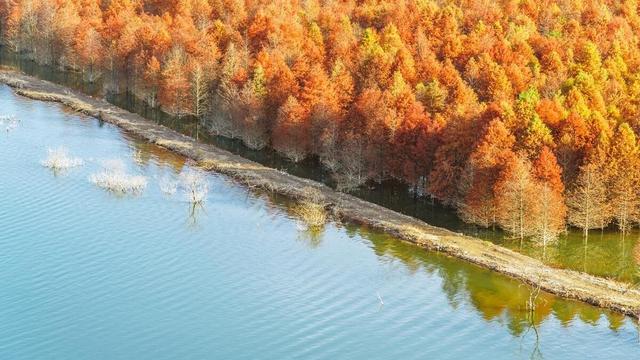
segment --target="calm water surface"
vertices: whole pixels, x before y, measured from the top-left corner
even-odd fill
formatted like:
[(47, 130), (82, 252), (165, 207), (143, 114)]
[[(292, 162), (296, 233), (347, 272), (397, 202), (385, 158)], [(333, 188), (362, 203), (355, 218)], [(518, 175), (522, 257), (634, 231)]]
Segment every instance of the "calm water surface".
[[(247, 190), (225, 177), (209, 174), (210, 192), (204, 206), (194, 209), (177, 195), (168, 197), (159, 190), (159, 179), (173, 177), (189, 165), (185, 159), (127, 136), (117, 128), (71, 112), (60, 106), (17, 97), (4, 85), (0, 89), (0, 114), (17, 116), (23, 122), (16, 130), (0, 135), (0, 359), (385, 359), (599, 359), (640, 357), (640, 346), (636, 323), (629, 318), (541, 293), (533, 313), (525, 305), (531, 296), (528, 287), (498, 274), (396, 241), (388, 236), (349, 224), (330, 223), (320, 232), (303, 231), (285, 199)], [(100, 169), (101, 160), (122, 159), (130, 172), (148, 177), (149, 187), (139, 196), (116, 196), (92, 185), (87, 178)], [(48, 148), (62, 145), (85, 161), (85, 165), (57, 175), (40, 165)]]

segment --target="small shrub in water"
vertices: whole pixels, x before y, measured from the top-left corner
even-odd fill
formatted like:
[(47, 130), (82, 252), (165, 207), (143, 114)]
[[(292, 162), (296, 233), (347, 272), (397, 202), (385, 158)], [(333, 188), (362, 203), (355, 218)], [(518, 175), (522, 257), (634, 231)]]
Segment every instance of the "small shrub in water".
[(60, 148), (52, 149), (50, 148), (47, 150), (48, 154), (47, 158), (41, 162), (42, 165), (55, 171), (60, 171), (79, 166), (83, 165), (82, 159), (72, 157), (68, 154), (68, 150), (64, 147), (58, 147)]
[(167, 177), (165, 177), (160, 180), (159, 184), (160, 190), (164, 193), (168, 195), (173, 195), (177, 192), (178, 186), (178, 182)]
[(4, 128), (7, 133), (12, 131), (18, 127), (20, 121), (15, 117), (13, 116), (0, 116), (0, 126), (4, 127)]
[(139, 193), (143, 191), (147, 184), (147, 177), (127, 174), (125, 164), (118, 160), (112, 160), (103, 163), (104, 168), (101, 172), (91, 175), (89, 179), (93, 183), (102, 188), (113, 192), (125, 194), (126, 193)]
[(204, 202), (208, 193), (208, 182), (205, 173), (199, 170), (188, 169), (182, 172), (179, 177), (179, 184), (188, 201), (195, 204)]

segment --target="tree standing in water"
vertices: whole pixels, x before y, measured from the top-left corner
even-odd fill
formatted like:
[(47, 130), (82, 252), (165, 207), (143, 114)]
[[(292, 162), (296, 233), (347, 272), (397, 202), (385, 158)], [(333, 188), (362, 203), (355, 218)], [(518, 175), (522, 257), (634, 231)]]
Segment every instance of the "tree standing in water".
[(459, 205), (459, 214), (465, 221), (487, 227), (496, 223), (496, 198), (499, 194), (495, 193), (493, 186), (497, 181), (508, 160), (514, 156), (512, 149), (515, 142), (515, 138), (501, 120), (495, 119), (489, 123), (481, 140), (470, 156), (460, 182), (460, 190), (464, 195)]
[(638, 173), (638, 155), (639, 151), (635, 134), (631, 128), (626, 122), (619, 126), (612, 143), (609, 165), (611, 174), (609, 203), (612, 205), (612, 213), (618, 227), (624, 236), (631, 226), (632, 222), (637, 221), (640, 213), (640, 199), (638, 196), (640, 189), (640, 179)]
[(600, 167), (592, 163), (588, 163), (580, 167), (579, 172), (574, 187), (569, 193), (567, 198), (568, 212), (568, 219), (570, 224), (582, 229), (587, 240), (590, 229), (601, 228), (609, 223), (609, 206), (607, 198), (607, 191), (605, 177)]
[(523, 155), (517, 155), (508, 160), (494, 188), (496, 196), (497, 212), (497, 220), (499, 225), (505, 230), (519, 238), (522, 246), (524, 238), (535, 234), (535, 214), (538, 213), (539, 202), (537, 200), (535, 182), (531, 175), (531, 164)]
[(553, 153), (549, 148), (545, 146), (541, 150), (540, 154), (534, 163), (534, 175), (536, 179), (539, 197), (539, 204), (535, 227), (536, 238), (541, 241), (545, 252), (548, 242), (555, 240), (560, 232), (564, 230), (567, 210), (564, 200), (564, 186), (562, 182), (562, 171)]

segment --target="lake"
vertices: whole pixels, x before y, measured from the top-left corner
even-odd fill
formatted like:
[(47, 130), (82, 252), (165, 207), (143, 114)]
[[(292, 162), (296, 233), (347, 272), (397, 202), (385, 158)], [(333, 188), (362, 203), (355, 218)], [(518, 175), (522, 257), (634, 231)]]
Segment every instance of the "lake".
[[(193, 207), (178, 193), (169, 196), (159, 189), (164, 179), (173, 179), (191, 164), (186, 159), (133, 138), (115, 127), (72, 112), (59, 105), (34, 101), (16, 96), (7, 86), (0, 86), (0, 115), (14, 115), (21, 124), (9, 133), (0, 127), (0, 358), (5, 359), (356, 359), (532, 359), (632, 358), (640, 355), (640, 344), (636, 322), (623, 316), (543, 293), (535, 298), (527, 286), (501, 275), (436, 253), (431, 253), (361, 226), (331, 222), (319, 231), (307, 231), (293, 215), (293, 203), (282, 197), (245, 188), (226, 177), (208, 173), (209, 191), (204, 205)], [(147, 177), (148, 186), (138, 195), (116, 195), (98, 187), (88, 180), (109, 160), (123, 161), (129, 173)], [(49, 149), (63, 145), (85, 165), (56, 174), (41, 164)], [(536, 305), (532, 311), (526, 304), (533, 298)]]

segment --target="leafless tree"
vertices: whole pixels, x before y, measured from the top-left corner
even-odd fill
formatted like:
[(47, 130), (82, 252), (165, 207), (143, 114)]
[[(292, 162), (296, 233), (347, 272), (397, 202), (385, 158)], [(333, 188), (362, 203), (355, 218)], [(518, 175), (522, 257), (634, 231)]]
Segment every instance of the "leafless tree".
[(607, 200), (607, 191), (604, 176), (597, 167), (591, 164), (587, 164), (581, 167), (573, 189), (569, 193), (567, 197), (568, 215), (569, 223), (582, 229), (584, 233), (585, 239), (588, 238), (589, 230), (606, 226), (610, 221), (610, 206)]

